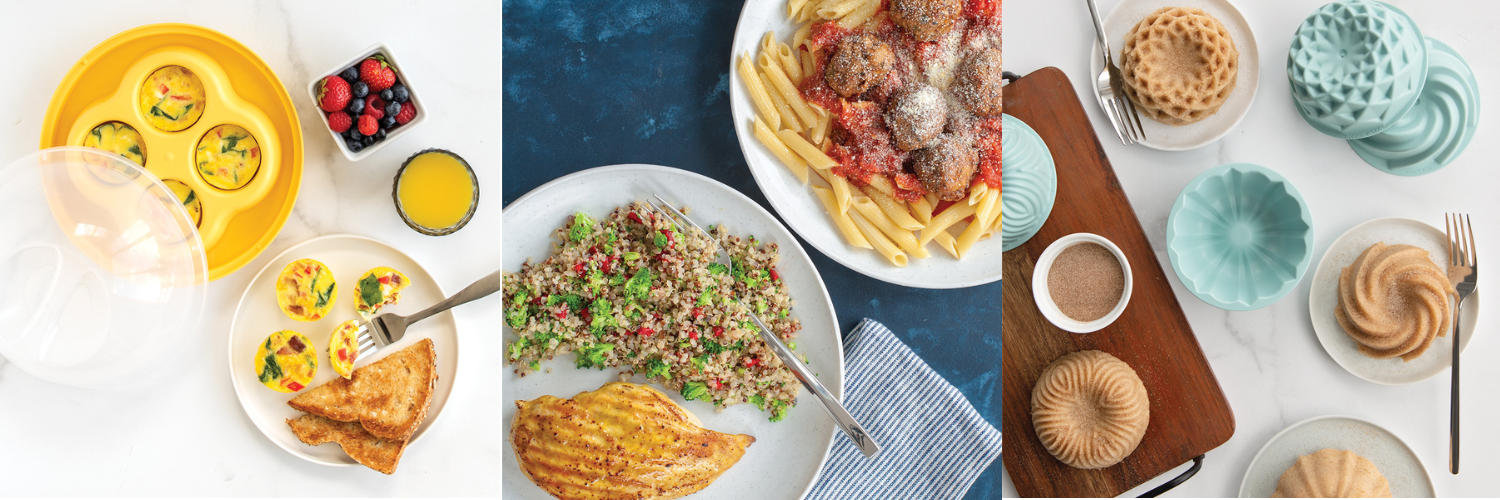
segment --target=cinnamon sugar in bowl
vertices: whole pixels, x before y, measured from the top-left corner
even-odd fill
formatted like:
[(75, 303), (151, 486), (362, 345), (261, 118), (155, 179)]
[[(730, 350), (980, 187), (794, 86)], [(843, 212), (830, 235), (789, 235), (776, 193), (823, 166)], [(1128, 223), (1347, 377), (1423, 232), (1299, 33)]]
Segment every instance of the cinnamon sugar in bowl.
[(1106, 327), (1119, 317), (1129, 302), (1132, 288), (1132, 276), (1130, 266), (1122, 251), (1109, 240), (1091, 233), (1075, 233), (1058, 239), (1048, 246), (1037, 260), (1032, 277), (1032, 284), (1034, 299), (1043, 316), (1060, 329), (1075, 333), (1089, 333)]

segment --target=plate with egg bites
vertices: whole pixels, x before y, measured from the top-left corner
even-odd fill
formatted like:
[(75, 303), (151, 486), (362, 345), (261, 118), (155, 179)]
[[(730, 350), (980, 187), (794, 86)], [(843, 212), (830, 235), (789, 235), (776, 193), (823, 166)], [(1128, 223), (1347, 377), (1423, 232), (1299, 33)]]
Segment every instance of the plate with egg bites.
[(48, 107), (41, 132), (41, 147), (88, 145), (120, 153), (161, 179), (186, 186), (197, 203), (198, 227), (208, 258), (210, 280), (216, 280), (238, 269), (257, 256), (274, 239), (289, 216), (300, 186), (303, 155), (300, 122), (281, 80), (257, 54), (231, 37), (200, 26), (168, 23), (141, 26), (113, 35), (83, 55), (59, 84)]
[[(955, 259), (937, 243), (929, 243), (923, 247), (931, 256), (926, 258), (909, 258), (905, 267), (897, 267), (875, 250), (851, 246), (843, 237), (840, 230), (810, 186), (826, 186), (816, 173), (809, 172), (810, 183), (805, 184), (756, 138), (753, 123), (757, 109), (736, 66), (739, 58), (747, 52), (753, 58), (759, 54), (761, 39), (770, 30), (778, 42), (790, 44), (794, 33), (807, 23), (788, 18), (788, 1), (752, 0), (744, 4), (733, 39), (729, 71), (730, 104), (737, 138), (752, 176), (774, 210), (797, 235), (833, 260), (866, 276), (907, 287), (938, 289), (965, 288), (999, 281), (1002, 276), (1002, 249), (997, 221), (992, 236), (975, 242), (962, 259)], [(954, 225), (953, 235), (967, 225), (962, 221)]]
[[(1104, 27), (1116, 64), (1124, 72), (1122, 51), (1125, 46), (1127, 34), (1150, 14), (1163, 7), (1184, 7), (1200, 9), (1224, 26), (1239, 53), (1235, 86), (1216, 112), (1195, 122), (1179, 126), (1170, 125), (1152, 119), (1137, 105), (1145, 138), (1139, 143), (1154, 149), (1169, 151), (1192, 150), (1212, 143), (1224, 137), (1237, 126), (1248, 113), (1256, 95), (1260, 76), (1260, 67), (1257, 43), (1250, 24), (1233, 4), (1227, 0), (1122, 0), (1104, 19)], [(1090, 71), (1084, 80), (1091, 96), (1095, 79), (1104, 69), (1103, 57), (1097, 39), (1091, 46)], [(1109, 124), (1105, 115), (1100, 108), (1097, 123), (1107, 131)]]
[[(1441, 229), (1418, 220), (1402, 218), (1381, 218), (1368, 221), (1351, 228), (1333, 242), (1318, 263), (1310, 288), (1309, 309), (1312, 324), (1321, 345), (1340, 366), (1362, 379), (1385, 385), (1403, 385), (1425, 380), (1441, 373), (1450, 366), (1453, 348), (1451, 322), (1445, 328), (1445, 335), (1437, 336), (1421, 355), (1409, 361), (1403, 361), (1401, 357), (1375, 359), (1362, 354), (1355, 340), (1346, 333), (1335, 317), (1335, 309), (1338, 305), (1338, 290), (1341, 271), (1352, 263), (1370, 246), (1382, 242), (1388, 245), (1410, 245), (1426, 250), (1438, 268), (1446, 272), (1448, 264), (1447, 238)], [(1479, 311), (1481, 293), (1476, 291), (1467, 301), (1460, 320), (1462, 347), (1466, 349), (1474, 334)], [(1450, 308), (1456, 308), (1456, 299), (1450, 296)]]
[[(333, 443), (316, 446), (305, 445), (293, 434), (285, 420), (304, 414), (287, 405), (293, 397), (341, 377), (328, 357), (331, 338), (338, 326), (347, 320), (361, 320), (350, 297), (339, 299), (328, 315), (316, 321), (304, 322), (293, 320), (279, 309), (274, 282), (288, 264), (300, 259), (314, 259), (323, 263), (332, 271), (341, 293), (354, 286), (365, 272), (375, 267), (386, 266), (399, 270), (410, 278), (410, 285), (403, 290), (400, 302), (385, 307), (382, 311), (405, 315), (412, 314), (446, 298), (447, 294), (433, 279), (430, 273), (411, 257), (383, 242), (358, 235), (328, 235), (311, 239), (295, 245), (273, 258), (251, 279), (236, 308), (230, 328), (228, 346), (229, 376), (237, 397), (250, 420), (268, 439), (289, 453), (314, 463), (335, 466), (360, 465)], [(434, 344), (438, 377), (426, 418), (408, 440), (408, 444), (415, 444), (439, 418), (453, 392), (459, 357), (459, 342), (456, 323), (451, 312), (443, 312), (411, 326), (402, 341), (359, 357), (352, 367), (362, 367), (426, 338), (431, 338)], [(271, 390), (259, 380), (255, 364), (257, 350), (271, 334), (285, 330), (295, 331), (307, 337), (317, 357), (318, 369), (306, 388), (291, 394)], [(407, 447), (407, 457), (422, 453), (422, 447)]]
[(1276, 492), (1282, 475), (1297, 462), (1299, 456), (1308, 455), (1324, 449), (1347, 450), (1371, 462), (1387, 482), (1393, 498), (1432, 498), (1436, 496), (1433, 483), (1418, 455), (1402, 440), (1392, 432), (1371, 422), (1355, 417), (1330, 415), (1310, 418), (1289, 426), (1270, 439), (1253, 458), (1243, 478), (1237, 495), (1242, 498), (1269, 498)]

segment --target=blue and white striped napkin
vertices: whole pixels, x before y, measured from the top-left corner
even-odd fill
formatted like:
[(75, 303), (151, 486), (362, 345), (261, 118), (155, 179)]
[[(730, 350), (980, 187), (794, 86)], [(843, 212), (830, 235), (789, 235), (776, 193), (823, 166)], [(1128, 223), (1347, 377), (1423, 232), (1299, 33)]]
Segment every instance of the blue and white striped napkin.
[(850, 440), (836, 435), (829, 458), (806, 500), (887, 499), (960, 499), (1001, 451), (1001, 433), (984, 420), (961, 393), (938, 374), (881, 323), (867, 318), (845, 339), (847, 366), (843, 403), (883, 449), (875, 458), (866, 458)]

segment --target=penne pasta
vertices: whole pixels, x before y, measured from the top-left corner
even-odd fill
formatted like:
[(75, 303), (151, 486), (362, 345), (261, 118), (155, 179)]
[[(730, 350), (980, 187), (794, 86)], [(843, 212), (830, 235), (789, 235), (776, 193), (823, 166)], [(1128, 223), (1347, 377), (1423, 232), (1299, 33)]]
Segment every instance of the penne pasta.
[[(769, 96), (781, 119), (780, 123), (775, 125), (777, 129), (788, 129), (794, 131), (799, 131), (804, 129), (803, 125), (798, 119), (796, 115), (790, 111), (782, 95), (778, 92), (772, 91)], [(759, 73), (759, 76), (764, 84), (765, 73)]]
[(832, 119), (827, 111), (817, 105), (811, 105), (817, 114), (817, 121), (813, 126), (810, 133), (810, 141), (817, 145), (822, 145), (826, 140)]
[(894, 187), (889, 178), (883, 175), (873, 175), (869, 180), (868, 185), (887, 195), (894, 195)]
[(804, 8), (807, 4), (809, 0), (788, 0), (788, 10), (787, 17), (790, 19), (796, 19), (798, 15)]
[(956, 238), (946, 231), (941, 231), (934, 239), (939, 245), (942, 248), (956, 259), (960, 259), (960, 254), (957, 249), (956, 244)]
[(880, 6), (881, 2), (878, 0), (872, 0), (864, 3), (838, 21), (839, 26), (846, 29), (854, 29), (863, 25), (874, 17)]
[(840, 213), (847, 213), (851, 203), (851, 192), (850, 187), (846, 179), (835, 174), (830, 173), (825, 178), (831, 185), (837, 201)]
[(927, 197), (919, 197), (915, 200), (909, 203), (914, 219), (920, 222), (924, 225), (930, 223), (933, 209), (933, 205), (928, 201)]
[(814, 73), (816, 66), (813, 58), (813, 54), (807, 50), (798, 48), (796, 51), (799, 56), (800, 63), (802, 67), (804, 78)]
[(838, 166), (838, 162), (834, 160), (799, 134), (790, 130), (781, 130), (776, 133), (787, 145), (791, 149), (804, 159), (810, 166), (816, 169), (827, 169)]
[(852, 246), (859, 248), (874, 248), (846, 214), (838, 213), (836, 202), (833, 194), (829, 189), (818, 186), (812, 186), (811, 188), (816, 196), (822, 203), (837, 227), (848, 243)]
[(974, 206), (961, 203), (955, 203), (939, 214), (934, 215), (931, 221), (921, 232), (919, 242), (923, 245), (932, 240), (938, 233), (943, 232), (950, 226), (974, 214), (975, 210)]
[(754, 120), (754, 134), (758, 141), (774, 154), (803, 184), (807, 184), (809, 180), (808, 167), (805, 162), (792, 153), (768, 126), (757, 116)]
[(799, 86), (803, 80), (802, 66), (788, 45), (781, 43), (777, 43), (774, 52), (779, 60), (783, 69), (794, 86)]
[(894, 265), (898, 267), (906, 267), (908, 259), (906, 255), (893, 243), (889, 240), (875, 227), (857, 212), (848, 214), (854, 224), (866, 237), (875, 249), (884, 256)]
[(994, 213), (997, 209), (998, 205), (999, 192), (994, 190), (987, 190), (981, 197), (977, 207), (975, 218), (975, 224), (979, 226), (978, 231), (983, 232), (987, 231), (990, 222)]
[(984, 224), (976, 217), (974, 221), (970, 223), (957, 239), (955, 246), (956, 248), (957, 258), (961, 259), (968, 251), (979, 239), (984, 233)]
[(753, 69), (748, 54), (741, 57), (736, 66), (742, 80), (745, 84), (748, 93), (760, 116), (764, 117), (767, 122), (774, 123), (781, 123), (780, 111), (774, 105), (759, 74)]
[(890, 220), (896, 226), (909, 231), (922, 229), (926, 225), (913, 218), (906, 203), (866, 186), (861, 191), (869, 197)]
[(869, 2), (869, 0), (830, 0), (822, 4), (818, 9), (817, 13), (824, 19), (835, 20), (840, 19)]
[[(804, 45), (811, 31), (812, 24), (808, 23), (809, 24), (803, 24), (793, 35), (791, 47), (797, 49)], [(803, 4), (804, 6), (807, 2), (805, 0)]]
[(988, 186), (982, 182), (978, 182), (971, 186), (967, 200), (968, 204), (973, 205), (977, 203), (985, 196)]
[(797, 116), (798, 120), (804, 123), (812, 123), (815, 117), (797, 89), (788, 78), (778, 62), (772, 58), (771, 52), (761, 52), (758, 63), (773, 91), (781, 93), (788, 106)]
[(910, 230), (904, 230), (896, 226), (869, 197), (857, 197), (851, 201), (851, 206), (869, 222), (884, 234), (901, 249), (917, 258), (926, 258), (931, 256), (922, 246), (918, 245), (915, 237)]

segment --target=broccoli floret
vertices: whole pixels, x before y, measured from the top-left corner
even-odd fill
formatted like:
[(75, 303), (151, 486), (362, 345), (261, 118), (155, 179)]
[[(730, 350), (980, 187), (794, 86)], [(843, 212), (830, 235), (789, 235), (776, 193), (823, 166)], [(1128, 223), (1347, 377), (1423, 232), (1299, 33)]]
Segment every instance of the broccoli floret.
[(692, 381), (684, 384), (680, 392), (683, 397), (687, 400), (699, 400), (707, 402), (713, 402), (705, 383), (696, 381)]
[(586, 368), (597, 368), (601, 370), (607, 367), (604, 357), (606, 353), (613, 350), (615, 346), (612, 344), (592, 344), (580, 348), (576, 353), (576, 367), (581, 369)]
[(763, 396), (757, 394), (752, 396), (749, 401), (762, 411), (766, 410), (765, 409), (765, 400)]
[(570, 226), (568, 234), (569, 240), (575, 243), (581, 242), (593, 229), (595, 225), (595, 221), (585, 213), (579, 211), (574, 217), (572, 225)]
[(769, 419), (770, 422), (778, 422), (784, 419), (785, 416), (790, 407), (785, 401), (780, 400), (770, 401), (770, 410), (772, 415)]
[(527, 339), (523, 337), (511, 343), (508, 347), (509, 359), (514, 360), (519, 359), (523, 350), (530, 344)]
[(575, 294), (567, 294), (565, 295), (553, 295), (548, 297), (547, 306), (551, 307), (559, 303), (567, 303), (571, 312), (577, 313), (583, 310), (583, 298)]
[(642, 267), (625, 284), (625, 293), (631, 298), (637, 300), (643, 300), (649, 291), (653, 281), (653, 277), (651, 271), (647, 268)]
[(654, 233), (653, 242), (656, 247), (661, 248), (666, 248), (669, 242), (667, 237), (662, 232)]
[(608, 328), (618, 326), (616, 321), (612, 313), (612, 307), (610, 303), (604, 300), (595, 300), (589, 304), (590, 322), (590, 333), (597, 338), (601, 338)]
[(716, 275), (721, 275), (729, 272), (729, 268), (722, 264), (716, 263), (710, 263), (707, 267), (711, 274)]
[(714, 291), (714, 287), (711, 287), (704, 289), (696, 303), (697, 306), (704, 306), (712, 304), (712, 292)]
[(646, 363), (647, 372), (646, 373), (647, 377), (652, 378), (668, 379), (670, 376), (669, 372), (670, 368), (668, 364), (659, 358), (653, 358)]
[(598, 296), (602, 288), (607, 282), (603, 273), (599, 270), (589, 270), (586, 275), (586, 285), (591, 295)]
[(526, 322), (530, 315), (530, 311), (528, 306), (522, 305), (512, 307), (507, 310), (505, 314), (506, 322), (511, 328), (521, 328), (525, 326)]
[(701, 355), (694, 357), (690, 358), (690, 360), (696, 369), (701, 373), (705, 369), (708, 355)]

